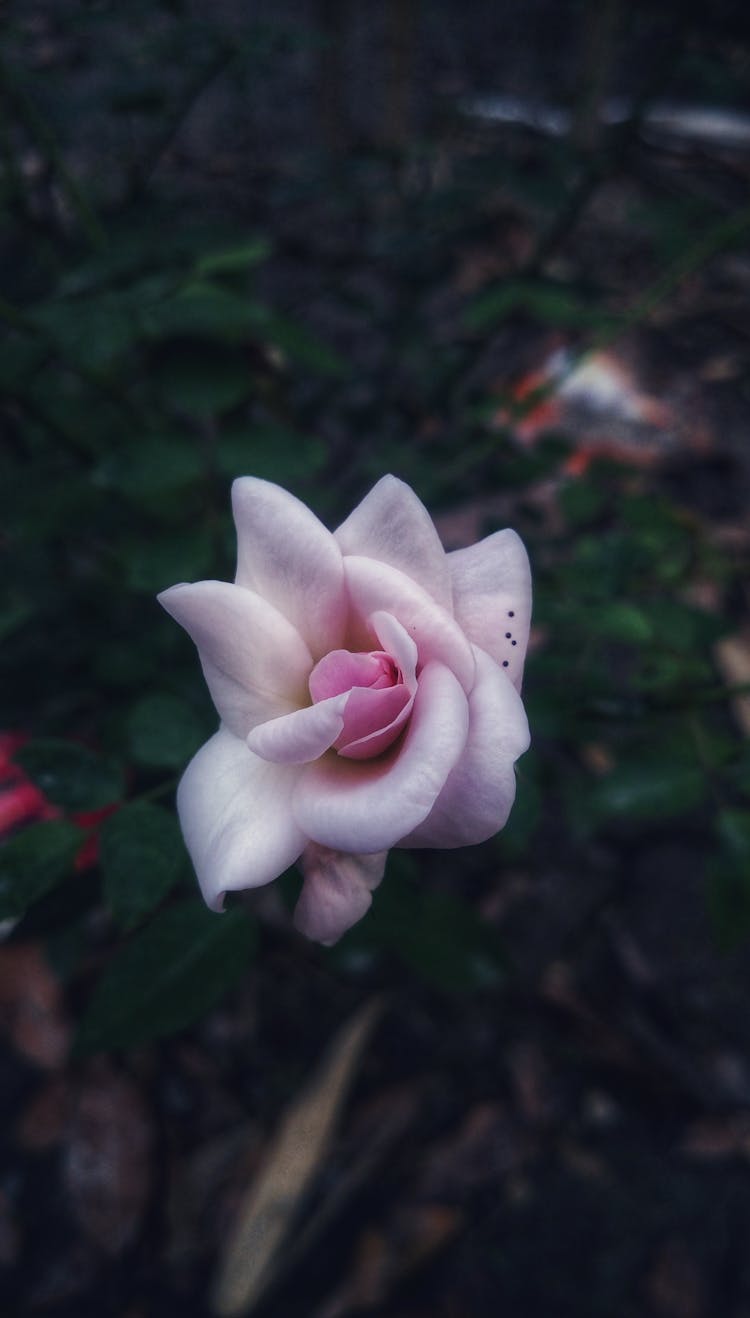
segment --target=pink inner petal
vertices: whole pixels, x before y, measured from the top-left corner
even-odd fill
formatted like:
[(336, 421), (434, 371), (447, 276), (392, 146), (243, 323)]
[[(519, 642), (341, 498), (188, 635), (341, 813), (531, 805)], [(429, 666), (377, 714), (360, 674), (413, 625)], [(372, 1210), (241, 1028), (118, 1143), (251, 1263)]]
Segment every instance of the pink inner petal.
[(398, 620), (386, 611), (375, 611), (368, 620), (368, 624), (373, 630), (383, 648), (397, 668), (404, 683), (412, 694), (416, 691), (416, 668), (418, 660), (418, 651), (415, 642)]
[(413, 704), (413, 697), (403, 684), (384, 690), (355, 689), (350, 694), (344, 714), (344, 728), (334, 744), (340, 754), (352, 759), (370, 758), (379, 754), (394, 742), (400, 733)]
[(336, 649), (323, 657), (314, 668), (309, 679), (310, 694), (315, 702), (343, 693), (357, 687), (380, 689), (393, 686), (398, 679), (396, 667), (388, 654), (382, 651), (359, 653)]
[(292, 806), (297, 823), (307, 837), (328, 848), (359, 853), (382, 850), (399, 842), (427, 817), (466, 743), (469, 721), (468, 702), (457, 678), (441, 664), (428, 664), (420, 674), (419, 689), (403, 740), (379, 757), (355, 764), (342, 755), (328, 755), (304, 768), (293, 791)]
[(378, 756), (396, 741), (409, 718), (417, 688), (416, 668), (418, 656), (416, 644), (400, 623), (386, 611), (376, 611), (368, 621), (368, 627), (384, 648), (367, 652), (332, 651), (317, 663), (308, 681), (314, 704), (311, 708), (347, 696), (342, 711), (343, 725), (332, 743), (339, 754), (349, 759), (365, 760)]

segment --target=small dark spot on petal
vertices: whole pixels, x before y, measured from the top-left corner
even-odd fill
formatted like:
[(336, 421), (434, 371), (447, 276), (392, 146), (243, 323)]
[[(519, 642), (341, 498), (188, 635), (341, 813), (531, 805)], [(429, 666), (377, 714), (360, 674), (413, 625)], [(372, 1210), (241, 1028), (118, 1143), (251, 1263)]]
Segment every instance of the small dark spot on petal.
[(508, 667), (509, 665), (509, 661), (505, 660), (502, 664), (503, 667)]
[(508, 613), (508, 617), (514, 617), (514, 611), (509, 611)]
[(517, 645), (517, 641), (515, 640), (513, 640), (512, 643), (513, 646), (515, 646)]
[(511, 637), (511, 633), (507, 632), (505, 635), (506, 639), (510, 639)]

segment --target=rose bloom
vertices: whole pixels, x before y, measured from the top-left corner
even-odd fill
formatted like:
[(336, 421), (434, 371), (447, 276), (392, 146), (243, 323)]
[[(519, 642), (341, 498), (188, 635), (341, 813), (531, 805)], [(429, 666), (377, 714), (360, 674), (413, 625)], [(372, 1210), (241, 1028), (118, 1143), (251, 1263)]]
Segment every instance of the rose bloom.
[(331, 944), (367, 912), (392, 846), (448, 848), (483, 842), (504, 826), (515, 795), (514, 760), (528, 748), (528, 725), (519, 693), (530, 622), (531, 590), (528, 557), (515, 531), (500, 530), (473, 546), (446, 554), (428, 512), (411, 489), (393, 476), (383, 477), (335, 533), (330, 533), (304, 504), (273, 483), (249, 477), (235, 480), (232, 493), (239, 552), (235, 582), (207, 581), (173, 586), (158, 597), (163, 606), (193, 637), (221, 727), (193, 758), (178, 787), (177, 804), (181, 825), (207, 905), (220, 911), (226, 892), (266, 885), (298, 860), (304, 879), (294, 923), (308, 937)]

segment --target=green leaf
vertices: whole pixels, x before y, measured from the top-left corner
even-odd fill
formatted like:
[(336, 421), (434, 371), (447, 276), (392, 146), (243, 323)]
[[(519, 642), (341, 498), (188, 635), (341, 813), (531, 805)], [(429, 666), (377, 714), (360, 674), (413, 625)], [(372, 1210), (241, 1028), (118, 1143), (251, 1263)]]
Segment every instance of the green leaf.
[(594, 521), (601, 515), (605, 502), (604, 493), (593, 480), (579, 479), (565, 484), (560, 493), (560, 503), (566, 519), (572, 529), (577, 529)]
[(179, 535), (174, 534), (155, 539), (139, 538), (122, 547), (122, 562), (124, 582), (132, 590), (153, 595), (178, 581), (197, 580), (211, 575), (213, 548), (209, 530), (203, 526)]
[(62, 299), (51, 301), (36, 310), (33, 317), (36, 324), (59, 345), (65, 356), (89, 369), (98, 370), (107, 367), (126, 352), (137, 336), (138, 330), (132, 307), (123, 296), (106, 293), (91, 299)]
[(107, 455), (95, 470), (93, 478), (98, 486), (110, 489), (116, 489), (137, 502), (154, 498), (159, 499), (166, 493), (198, 481), (204, 474), (205, 462), (192, 437), (174, 434), (158, 434), (138, 439), (122, 449)]
[(75, 1045), (78, 1053), (127, 1046), (177, 1032), (205, 1015), (243, 975), (256, 949), (256, 928), (249, 915), (238, 908), (219, 915), (209, 912), (200, 901), (191, 899), (164, 910), (120, 948), (94, 990)]
[(11, 636), (24, 625), (34, 614), (34, 607), (30, 601), (16, 597), (6, 605), (0, 606), (0, 642)]
[(262, 338), (275, 344), (286, 352), (290, 357), (318, 374), (341, 377), (347, 373), (349, 367), (342, 357), (314, 334), (289, 318), (276, 314), (268, 314)]
[(707, 897), (709, 912), (716, 939), (722, 951), (733, 951), (750, 933), (750, 811), (739, 809), (723, 809), (718, 814), (716, 823), (721, 850), (710, 862)]
[(506, 280), (479, 295), (467, 307), (465, 317), (467, 325), (473, 330), (484, 330), (501, 323), (516, 311), (525, 311), (543, 324), (564, 327), (602, 327), (612, 319), (600, 310), (591, 306), (566, 286), (538, 281)]
[(632, 817), (642, 819), (668, 817), (683, 814), (699, 805), (705, 794), (705, 776), (700, 767), (690, 762), (656, 758), (644, 751), (642, 758), (619, 763), (612, 772), (593, 786), (590, 803), (593, 813), (602, 820)]
[(715, 937), (721, 950), (730, 953), (750, 934), (750, 866), (731, 861), (726, 857), (720, 857), (711, 865), (707, 893), (708, 910)]
[(208, 415), (225, 411), (235, 406), (249, 396), (253, 388), (253, 375), (246, 357), (241, 350), (230, 345), (186, 340), (172, 342), (163, 352), (158, 362), (151, 371), (160, 393), (167, 403), (191, 414)]
[(321, 470), (327, 458), (327, 450), (323, 441), (280, 426), (265, 424), (239, 429), (223, 430), (218, 441), (216, 454), (219, 470), (230, 478), (247, 473), (288, 486), (309, 479)]
[(496, 930), (481, 921), (473, 910), (449, 894), (426, 890), (415, 882), (413, 876), (414, 866), (410, 858), (399, 856), (390, 861), (387, 880), (375, 897), (370, 918), (365, 924), (364, 933), (392, 951), (423, 980), (446, 992), (457, 993), (496, 986), (502, 978), (505, 959)]
[(170, 694), (152, 694), (140, 699), (130, 712), (127, 722), (129, 742), (133, 757), (139, 763), (149, 767), (166, 768), (179, 768), (185, 765), (211, 732), (198, 712), (186, 701)]
[(638, 645), (648, 644), (652, 637), (652, 627), (646, 615), (634, 605), (624, 601), (614, 601), (611, 603), (599, 606), (591, 612), (590, 623), (592, 632), (612, 640)]
[(61, 881), (69, 872), (84, 835), (80, 829), (68, 821), (54, 820), (33, 824), (0, 846), (0, 919), (20, 917), (30, 905)]
[(660, 598), (650, 609), (654, 639), (671, 651), (687, 654), (696, 649), (699, 639), (698, 634), (700, 624), (707, 615), (700, 615), (696, 610), (674, 598)]
[(717, 823), (720, 839), (727, 850), (738, 859), (746, 861), (748, 865), (748, 871), (750, 875), (750, 811), (735, 809), (726, 809), (719, 812)]
[(209, 276), (235, 273), (256, 265), (266, 260), (271, 252), (271, 243), (266, 239), (260, 237), (244, 244), (222, 249), (206, 254), (197, 261), (195, 268), (197, 274), (201, 276)]
[(175, 816), (163, 808), (147, 802), (137, 802), (123, 807), (102, 824), (100, 839), (100, 857), (105, 898), (116, 920), (125, 928), (130, 928), (161, 902), (177, 881), (185, 863), (185, 854), (179, 827)]
[(524, 856), (538, 826), (542, 803), (539, 789), (531, 774), (531, 758), (529, 755), (516, 770), (516, 797), (507, 823), (497, 838), (497, 844), (503, 853), (516, 859)]
[(247, 342), (257, 340), (270, 315), (266, 307), (252, 299), (236, 295), (206, 280), (197, 280), (185, 286), (175, 295), (159, 300), (142, 309), (140, 319), (144, 334), (155, 339), (200, 337), (214, 340), (220, 344)]
[(79, 744), (54, 738), (33, 740), (22, 747), (16, 754), (15, 758), (36, 785), (52, 803), (70, 811), (82, 811), (98, 809), (120, 799), (123, 793), (123, 776), (121, 768), (112, 761)]

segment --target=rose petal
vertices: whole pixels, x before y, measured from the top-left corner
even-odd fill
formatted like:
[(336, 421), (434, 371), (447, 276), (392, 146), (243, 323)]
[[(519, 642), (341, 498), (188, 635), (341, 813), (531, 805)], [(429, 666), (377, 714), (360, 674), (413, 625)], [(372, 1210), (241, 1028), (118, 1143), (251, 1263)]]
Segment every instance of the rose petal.
[(204, 745), (189, 764), (178, 787), (177, 806), (183, 833), (206, 903), (214, 910), (222, 909), (224, 892), (260, 886), (274, 880), (298, 858), (307, 840), (291, 814), (290, 800), (299, 770), (271, 764), (254, 756), (243, 742), (223, 728)]
[(314, 843), (308, 843), (299, 862), (304, 875), (304, 884), (294, 912), (294, 924), (305, 936), (328, 945), (334, 943), (367, 912), (371, 904), (371, 892), (379, 883), (383, 875), (388, 851), (365, 855), (357, 855), (323, 848)]
[(404, 684), (412, 695), (416, 690), (416, 668), (419, 656), (415, 642), (398, 620), (388, 612), (377, 611), (370, 616), (368, 622), (384, 649), (400, 670)]
[(332, 535), (306, 506), (289, 493), (273, 484), (250, 476), (235, 481), (231, 490), (238, 540), (237, 584), (255, 591), (268, 600), (292, 622), (307, 643), (315, 659), (342, 645), (347, 610), (341, 553)]
[[(417, 647), (402, 625), (389, 612), (377, 611), (368, 620), (369, 627), (401, 673), (402, 685), (392, 688), (406, 693), (400, 697), (391, 696), (393, 716), (376, 730), (368, 733), (363, 731), (359, 737), (353, 740), (348, 737), (347, 722), (351, 719), (352, 728), (364, 702), (353, 694), (347, 707), (344, 731), (336, 743), (339, 754), (352, 759), (370, 758), (381, 753), (389, 747), (400, 733), (410, 714), (417, 685), (416, 673)], [(326, 663), (324, 659), (318, 670)]]
[(330, 848), (357, 853), (387, 849), (416, 828), (429, 813), (450, 772), (464, 748), (468, 727), (468, 704), (463, 690), (455, 675), (442, 664), (430, 663), (422, 671), (409, 725), (401, 743), (377, 759), (353, 763), (340, 756), (327, 756), (302, 770), (291, 804), (299, 826), (310, 839)]
[(353, 652), (346, 650), (336, 650), (323, 657), (310, 674), (309, 687), (313, 700), (319, 701), (350, 690), (356, 686), (380, 689), (393, 685), (395, 677), (388, 655), (383, 652)]
[(379, 755), (391, 745), (399, 735), (408, 718), (414, 699), (405, 685), (400, 684), (385, 690), (355, 689), (350, 693), (345, 709), (343, 729), (335, 744), (339, 754), (351, 759), (364, 759)]
[(474, 661), (470, 644), (452, 616), (437, 604), (430, 595), (397, 568), (366, 558), (351, 556), (344, 559), (345, 575), (352, 605), (364, 637), (367, 631), (367, 621), (372, 614), (383, 611), (394, 616), (405, 628), (417, 646), (420, 665), (436, 660), (453, 671), (466, 692), (470, 690), (474, 680)]
[(346, 692), (256, 726), (246, 739), (250, 750), (264, 759), (281, 764), (301, 764), (316, 759), (332, 746), (344, 728), (344, 710), (351, 694)]
[(158, 595), (159, 601), (169, 614), (186, 629), (197, 646), (207, 684), (221, 718), (235, 735), (244, 738), (254, 725), (298, 707), (307, 700), (307, 683), (312, 661), (308, 648), (291, 623), (271, 604), (249, 590), (226, 582), (205, 581), (172, 587)]
[(513, 530), (507, 529), (495, 533), (473, 546), (448, 554), (453, 583), (455, 617), (467, 636), (503, 667), (517, 689), (521, 686), (531, 615), (531, 580), (528, 556), (520, 539)]
[(516, 784), (513, 764), (529, 745), (528, 723), (520, 696), (506, 675), (488, 655), (476, 649), (477, 681), (469, 699), (469, 731), (463, 754), (449, 775), (429, 815), (411, 834), (403, 839), (402, 845), (412, 847), (423, 846), (445, 848), (477, 844), (495, 835), (506, 823), (515, 796)]
[(334, 534), (343, 554), (366, 557), (399, 569), (424, 589), (449, 613), (452, 609), (452, 590), (447, 557), (429, 513), (411, 488), (393, 475), (386, 475), (377, 483)]

